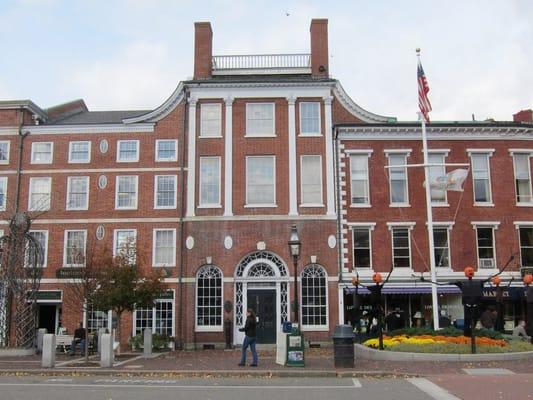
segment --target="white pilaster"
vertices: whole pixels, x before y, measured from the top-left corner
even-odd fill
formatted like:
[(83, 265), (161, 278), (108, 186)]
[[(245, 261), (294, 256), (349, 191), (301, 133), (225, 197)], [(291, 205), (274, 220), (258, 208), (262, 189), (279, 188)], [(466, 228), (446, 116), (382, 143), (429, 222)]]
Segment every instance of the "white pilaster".
[(188, 144), (188, 162), (187, 185), (187, 199), (186, 216), (189, 217), (195, 216), (195, 172), (196, 158), (195, 154), (196, 136), (196, 107), (197, 101), (194, 97), (189, 100), (189, 116), (188, 114), (189, 121)]
[(288, 132), (289, 170), (289, 215), (294, 216), (298, 215), (297, 202), (297, 170), (296, 147), (296, 134), (295, 111), (295, 98), (291, 96), (292, 97), (287, 97), (288, 105)]
[(229, 97), (225, 99), (225, 153), (224, 158), (225, 162), (224, 175), (224, 179), (225, 183), (224, 188), (224, 216), (233, 216), (232, 207), (232, 141), (233, 137), (232, 124), (232, 111), (233, 97)]
[(333, 167), (334, 163), (333, 150), (332, 125), (332, 103), (333, 97), (329, 96), (324, 98), (325, 114), (325, 124), (326, 170), (326, 185), (327, 207), (327, 215), (335, 215), (334, 196), (334, 171)]

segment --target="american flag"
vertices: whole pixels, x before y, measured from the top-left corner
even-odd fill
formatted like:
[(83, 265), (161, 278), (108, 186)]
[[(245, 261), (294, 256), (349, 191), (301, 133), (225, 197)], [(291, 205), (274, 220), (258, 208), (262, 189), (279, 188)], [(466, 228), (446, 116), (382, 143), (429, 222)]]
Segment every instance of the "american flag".
[(418, 91), (419, 107), (425, 121), (430, 123), (429, 113), (432, 109), (431, 104), (427, 95), (430, 89), (429, 88), (425, 74), (421, 63), (419, 58), (418, 63), (417, 73), (418, 87)]

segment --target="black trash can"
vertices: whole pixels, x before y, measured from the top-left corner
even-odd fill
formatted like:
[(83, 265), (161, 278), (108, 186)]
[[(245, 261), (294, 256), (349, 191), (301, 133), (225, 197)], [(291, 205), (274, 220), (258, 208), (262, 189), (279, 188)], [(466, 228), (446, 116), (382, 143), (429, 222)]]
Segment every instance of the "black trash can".
[(354, 336), (352, 325), (337, 325), (334, 330), (333, 336), (334, 354), (334, 364), (336, 368), (354, 368)]

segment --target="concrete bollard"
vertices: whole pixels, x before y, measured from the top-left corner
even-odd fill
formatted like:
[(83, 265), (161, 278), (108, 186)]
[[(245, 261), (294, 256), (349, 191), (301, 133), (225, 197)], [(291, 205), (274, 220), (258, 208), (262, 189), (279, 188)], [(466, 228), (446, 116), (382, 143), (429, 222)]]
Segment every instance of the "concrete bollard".
[(113, 338), (112, 334), (101, 334), (101, 353), (100, 366), (104, 368), (112, 368), (114, 361)]
[(152, 333), (151, 329), (145, 327), (144, 332), (144, 341), (143, 345), (144, 347), (143, 354), (145, 358), (150, 358), (152, 355)]
[(43, 368), (52, 368), (55, 366), (56, 352), (56, 336), (53, 334), (45, 334), (43, 337), (42, 360), (41, 364)]
[(101, 336), (106, 333), (107, 328), (99, 328), (97, 334), (97, 350), (98, 354), (101, 354)]
[(42, 353), (43, 347), (43, 338), (47, 331), (45, 328), (39, 328), (37, 334), (37, 353), (40, 354)]

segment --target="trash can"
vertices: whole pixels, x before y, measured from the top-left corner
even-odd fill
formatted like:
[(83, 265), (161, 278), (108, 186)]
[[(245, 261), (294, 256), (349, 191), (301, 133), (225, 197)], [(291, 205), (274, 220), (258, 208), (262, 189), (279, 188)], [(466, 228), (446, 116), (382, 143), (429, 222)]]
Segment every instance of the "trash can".
[(337, 325), (334, 330), (333, 336), (334, 352), (334, 364), (336, 368), (354, 368), (354, 336), (352, 325)]

